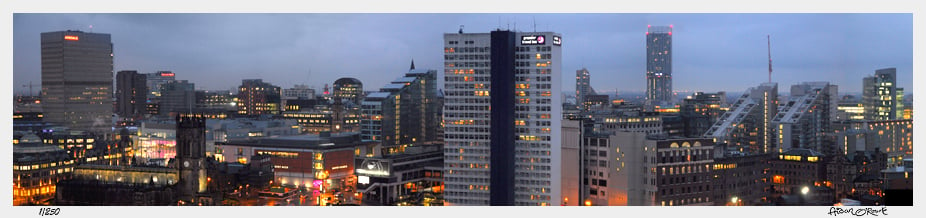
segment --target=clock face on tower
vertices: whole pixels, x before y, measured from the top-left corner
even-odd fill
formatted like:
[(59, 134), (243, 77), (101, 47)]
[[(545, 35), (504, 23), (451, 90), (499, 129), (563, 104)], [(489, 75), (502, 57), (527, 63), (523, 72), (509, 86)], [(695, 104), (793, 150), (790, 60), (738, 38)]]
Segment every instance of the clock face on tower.
[(189, 161), (184, 161), (183, 165), (185, 166), (183, 167), (189, 167), (190, 165)]

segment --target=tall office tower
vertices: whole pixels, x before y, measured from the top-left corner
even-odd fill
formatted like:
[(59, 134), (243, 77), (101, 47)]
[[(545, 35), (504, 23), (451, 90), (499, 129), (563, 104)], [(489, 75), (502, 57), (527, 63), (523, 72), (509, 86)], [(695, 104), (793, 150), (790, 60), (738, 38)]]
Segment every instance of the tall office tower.
[(175, 81), (175, 74), (170, 71), (157, 71), (159, 72), (146, 74), (146, 86), (148, 89), (146, 105), (146, 110), (148, 114), (156, 115), (160, 113), (159, 107), (160, 99), (162, 94), (161, 89), (163, 85), (171, 81)]
[(708, 137), (717, 139), (718, 143), (722, 143), (741, 152), (750, 154), (776, 152), (774, 148), (774, 135), (778, 132), (773, 132), (774, 128), (772, 122), (778, 112), (778, 83), (763, 83), (756, 87), (747, 89), (745, 93), (733, 103), (733, 105), (704, 133), (704, 137)]
[(337, 80), (333, 83), (333, 98), (337, 103), (341, 103), (341, 100), (346, 100), (352, 102), (356, 105), (360, 105), (363, 95), (363, 89), (361, 81), (355, 78), (344, 77)]
[(159, 113), (161, 115), (170, 115), (171, 113), (176, 114), (179, 112), (189, 113), (195, 106), (195, 87), (194, 83), (190, 83), (186, 80), (174, 80), (161, 85), (161, 91)]
[(420, 70), (411, 70), (402, 77), (386, 85), (377, 92), (371, 93), (362, 102), (361, 132), (361, 136), (364, 141), (371, 141), (380, 142), (381, 151), (373, 153), (384, 155), (403, 153), (407, 146), (416, 146), (436, 144), (442, 144), (444, 136), (441, 130), (441, 124), (443, 105), (439, 97), (436, 82), (437, 70)]
[(552, 79), (561, 77), (561, 35), (553, 32), (516, 32), (504, 30), (498, 30), (488, 33), (444, 33), (445, 81), (444, 95), (445, 147), (444, 177), (446, 205), (558, 205), (562, 202), (561, 193), (561, 129), (562, 97), (560, 83)]
[(665, 106), (674, 103), (674, 97), (672, 85), (672, 26), (648, 26), (648, 30), (646, 34), (646, 83), (646, 105), (651, 107), (654, 106)]
[(780, 104), (778, 113), (772, 121), (775, 135), (775, 143), (779, 153), (798, 148), (810, 149), (821, 152), (828, 156), (844, 154), (835, 144), (835, 136), (831, 134), (832, 129), (832, 123), (835, 119), (838, 99), (838, 87), (827, 82), (805, 82), (800, 84), (792, 85), (789, 100)]
[(138, 74), (137, 71), (119, 71), (117, 74), (117, 84), (116, 95), (118, 103), (117, 104), (116, 113), (124, 119), (130, 119), (135, 120), (146, 114), (146, 101), (147, 97), (146, 74)]
[(590, 73), (585, 67), (580, 70), (576, 70), (576, 104), (581, 106), (582, 104), (583, 106), (587, 95), (597, 95), (596, 91), (590, 86)]
[(113, 84), (113, 47), (110, 34), (90, 33), (67, 30), (69, 31), (47, 32), (41, 34), (42, 93), (44, 121), (51, 123), (60, 124), (74, 129), (98, 132), (111, 131), (113, 110), (112, 98)]
[(280, 87), (264, 82), (260, 79), (244, 79), (239, 87), (237, 107), (238, 107), (238, 114), (243, 115), (277, 114), (280, 112), (281, 92)]
[(903, 103), (897, 99), (898, 94), (896, 86), (896, 68), (877, 69), (874, 76), (865, 77), (863, 80), (863, 104), (865, 111), (864, 119), (869, 120), (882, 120), (903, 119), (902, 115), (903, 107), (897, 107)]
[(177, 190), (179, 199), (186, 202), (195, 202), (196, 195), (205, 192), (207, 185), (206, 164), (205, 160), (206, 156), (205, 131), (205, 118), (192, 116), (177, 115), (175, 118), (176, 124), (176, 135), (177, 139), (176, 148), (176, 158), (179, 162), (179, 182)]
[(680, 110), (680, 114), (683, 124), (684, 137), (701, 137), (719, 118), (724, 111), (721, 109), (726, 106), (726, 92), (710, 93), (697, 92), (684, 100)]

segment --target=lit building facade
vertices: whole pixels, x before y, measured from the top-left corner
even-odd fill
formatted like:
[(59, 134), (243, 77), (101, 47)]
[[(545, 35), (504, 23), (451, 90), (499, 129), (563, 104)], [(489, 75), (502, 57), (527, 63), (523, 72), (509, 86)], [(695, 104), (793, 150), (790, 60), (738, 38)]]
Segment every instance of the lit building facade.
[(503, 30), (498, 30), (486, 33), (444, 33), (445, 102), (444, 107), (445, 142), (444, 156), (445, 205), (561, 205), (561, 162), (560, 149), (562, 102), (561, 85), (553, 78), (561, 78), (561, 34), (552, 32), (515, 32)]
[(41, 34), (42, 90), (44, 121), (66, 126), (73, 129), (100, 132), (111, 131), (113, 110), (113, 47), (110, 34), (96, 33), (90, 33), (67, 30), (69, 31), (47, 32)]
[(61, 180), (69, 179), (76, 163), (75, 159), (69, 156), (67, 150), (63, 149), (58, 146), (44, 143), (40, 138), (34, 135), (25, 135), (13, 145), (13, 205), (32, 205), (41, 204), (49, 199), (54, 198), (56, 191), (56, 184)]
[(360, 105), (361, 101), (363, 97), (363, 86), (360, 80), (353, 78), (346, 77), (336, 80), (333, 84), (333, 96), (332, 96), (336, 103), (340, 103), (343, 99), (351, 102), (355, 105)]
[(704, 137), (716, 138), (720, 143), (728, 144), (728, 148), (733, 148), (745, 153), (763, 153), (776, 152), (773, 146), (775, 138), (773, 130), (772, 121), (776, 116), (778, 112), (778, 83), (764, 83), (759, 86), (747, 89), (745, 93), (732, 104), (708, 130), (704, 133)]
[(789, 99), (779, 104), (779, 110), (772, 122), (775, 138), (775, 145), (779, 153), (797, 148), (809, 149), (821, 152), (826, 155), (843, 154), (835, 144), (835, 136), (829, 133), (833, 132), (832, 124), (836, 117), (838, 94), (838, 87), (827, 82), (806, 82), (800, 84), (792, 85)]
[(222, 154), (216, 154), (215, 143), (239, 140), (251, 138), (289, 136), (298, 135), (302, 133), (296, 120), (290, 119), (258, 119), (236, 118), (223, 120), (213, 119), (207, 119), (206, 124), (207, 131), (206, 138), (207, 156), (215, 156), (216, 160), (223, 161), (224, 158)]
[(362, 193), (363, 202), (371, 202), (371, 205), (417, 205), (421, 206), (444, 205), (439, 199), (443, 191), (442, 171), (443, 167), (443, 152), (440, 145), (424, 145), (408, 148), (405, 152), (394, 154), (389, 154), (373, 157), (359, 157), (355, 160), (358, 192)]
[(165, 159), (174, 158), (176, 155), (176, 124), (174, 120), (158, 119), (149, 119), (142, 122), (138, 130), (136, 141), (133, 148), (134, 156), (143, 162), (151, 159)]
[[(610, 136), (606, 150), (598, 152), (600, 157), (604, 152), (607, 158), (604, 164), (599, 160), (599, 166), (603, 165), (608, 167), (606, 172), (598, 172), (606, 178), (603, 185), (601, 180), (597, 181), (599, 190), (590, 190), (590, 194), (597, 192), (599, 199), (608, 199), (604, 201), (597, 201), (602, 205), (657, 206), (712, 205), (711, 176), (711, 167), (713, 163), (713, 140), (705, 138), (667, 138), (663, 136), (629, 132), (618, 132)], [(594, 205), (595, 197), (591, 197)], [(600, 192), (607, 189), (607, 193)], [(599, 146), (603, 145), (599, 140)]]
[(360, 129), (361, 117), (361, 110), (357, 107), (334, 107), (326, 105), (316, 105), (312, 108), (302, 108), (297, 111), (285, 111), (279, 116), (283, 119), (289, 119), (296, 120), (298, 124), (302, 126), (302, 132), (306, 133), (317, 134), (323, 132), (331, 132), (333, 133), (358, 131)]
[(913, 153), (912, 120), (885, 120), (881, 121), (865, 120), (853, 120), (834, 123), (834, 128), (836, 131), (836, 145), (843, 154), (852, 154), (858, 151), (874, 152), (876, 150), (887, 155), (886, 167), (894, 167), (901, 166), (904, 158), (912, 157)]
[(237, 106), (239, 115), (279, 114), (280, 110), (281, 96), (281, 91), (280, 87), (264, 82), (260, 79), (247, 79), (242, 81), (242, 84), (239, 88)]
[(711, 166), (711, 185), (713, 205), (717, 206), (728, 205), (748, 206), (757, 205), (763, 205), (769, 201), (768, 196), (771, 191), (769, 187), (768, 175), (770, 168), (769, 161), (774, 157), (774, 153), (760, 153), (754, 154), (725, 155), (719, 158), (714, 158), (714, 162)]
[(201, 109), (223, 111), (237, 111), (237, 95), (229, 91), (224, 90), (220, 91), (212, 91), (197, 90), (195, 93), (195, 107)]
[(864, 118), (867, 120), (884, 120), (903, 119), (903, 100), (897, 98), (903, 96), (902, 89), (898, 90), (896, 86), (896, 68), (887, 68), (874, 71), (876, 75), (863, 78), (863, 103), (865, 110), (865, 114)]
[(808, 149), (796, 148), (777, 154), (777, 157), (770, 160), (770, 166), (769, 177), (771, 180), (772, 192), (769, 197), (776, 197), (782, 195), (798, 194), (792, 191), (799, 190), (805, 187), (813, 187), (823, 181), (825, 177), (825, 166), (823, 163), (824, 154)]
[(308, 101), (315, 102), (315, 90), (310, 88), (305, 85), (295, 85), (293, 88), (283, 89), (282, 102), (284, 112), (285, 111), (297, 111), (302, 109), (308, 105), (302, 104), (303, 101)]
[(357, 181), (354, 173), (355, 159), (355, 147), (361, 144), (359, 134), (353, 133), (308, 135), (270, 138), (256, 138), (216, 143), (217, 153), (221, 153), (224, 157), (224, 162), (238, 162), (246, 165), (253, 155), (269, 155), (274, 169), (274, 177), (273, 184), (278, 184), (287, 187), (312, 189), (322, 191), (337, 188), (354, 187)]
[(592, 110), (585, 113), (585, 116), (593, 120), (594, 131), (608, 134), (621, 131), (634, 132), (643, 132), (649, 134), (663, 134), (663, 118), (658, 112), (645, 112), (640, 108), (634, 107), (632, 108), (600, 110)]
[(837, 116), (836, 121), (858, 120), (863, 120), (865, 115), (865, 109), (862, 103), (848, 103), (840, 102), (837, 107)]
[(674, 101), (674, 96), (672, 84), (672, 26), (652, 26), (648, 25), (646, 35), (646, 106), (652, 106), (661, 105), (659, 106), (671, 105)]

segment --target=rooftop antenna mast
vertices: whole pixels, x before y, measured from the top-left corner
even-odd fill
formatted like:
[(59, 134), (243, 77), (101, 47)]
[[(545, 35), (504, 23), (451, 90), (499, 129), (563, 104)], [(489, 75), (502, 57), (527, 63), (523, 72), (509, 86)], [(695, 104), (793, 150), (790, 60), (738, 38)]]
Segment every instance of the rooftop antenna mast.
[(767, 35), (768, 45), (768, 54), (769, 62), (768, 73), (769, 83), (773, 82), (772, 81), (771, 77), (772, 71), (772, 60), (770, 50), (770, 35)]
[(536, 32), (537, 32), (536, 25), (536, 19), (537, 18), (533, 17), (533, 31)]

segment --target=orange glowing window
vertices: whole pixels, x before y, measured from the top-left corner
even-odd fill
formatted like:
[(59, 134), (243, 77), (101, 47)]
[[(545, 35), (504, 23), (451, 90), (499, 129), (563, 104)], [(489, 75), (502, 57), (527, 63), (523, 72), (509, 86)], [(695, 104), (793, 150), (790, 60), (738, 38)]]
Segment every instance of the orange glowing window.
[(64, 39), (67, 40), (75, 41), (79, 40), (79, 37), (78, 36), (66, 35), (65, 34)]
[(784, 177), (780, 175), (777, 175), (773, 176), (773, 183), (779, 184), (783, 184), (784, 182)]

